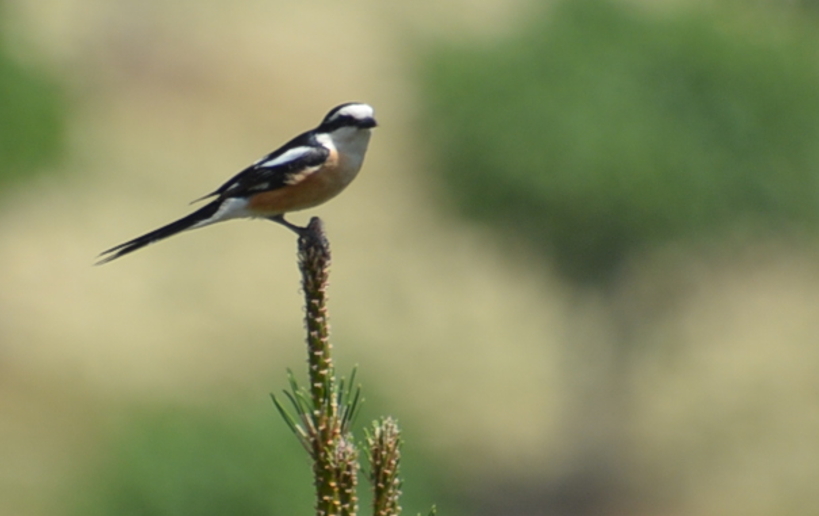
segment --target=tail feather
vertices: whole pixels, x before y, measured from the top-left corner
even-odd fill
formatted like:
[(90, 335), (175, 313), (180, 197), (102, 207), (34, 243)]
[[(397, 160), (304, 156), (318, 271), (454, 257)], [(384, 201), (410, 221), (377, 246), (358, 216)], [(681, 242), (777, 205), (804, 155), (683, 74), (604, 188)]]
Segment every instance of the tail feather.
[(198, 210), (185, 217), (138, 237), (109, 249), (100, 253), (99, 259), (94, 265), (101, 265), (137, 250), (148, 245), (194, 227), (206, 221), (212, 217), (218, 212), (222, 201), (216, 200), (204, 206)]

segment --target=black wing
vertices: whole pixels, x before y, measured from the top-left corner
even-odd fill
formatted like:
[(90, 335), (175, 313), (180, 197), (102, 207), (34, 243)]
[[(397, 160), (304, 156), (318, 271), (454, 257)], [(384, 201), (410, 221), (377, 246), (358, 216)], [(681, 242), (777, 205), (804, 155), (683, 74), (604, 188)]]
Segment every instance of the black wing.
[(197, 200), (215, 196), (222, 198), (229, 197), (241, 197), (260, 192), (278, 189), (286, 186), (295, 175), (307, 168), (319, 166), (326, 161), (329, 155), (329, 150), (317, 142), (312, 132), (307, 132), (298, 136), (279, 148), (238, 173), (213, 192)]

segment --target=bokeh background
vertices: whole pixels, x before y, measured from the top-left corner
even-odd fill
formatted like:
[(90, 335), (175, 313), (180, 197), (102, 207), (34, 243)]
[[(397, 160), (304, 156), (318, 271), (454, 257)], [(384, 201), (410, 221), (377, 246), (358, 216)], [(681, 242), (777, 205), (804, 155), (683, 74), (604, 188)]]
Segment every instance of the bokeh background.
[(268, 222), (231, 222), (188, 233), (103, 267), (90, 267), (97, 252), (187, 213), (186, 202), (210, 191), (248, 163), (317, 123), (331, 106), (354, 99), (375, 105), (379, 122), (363, 172), (345, 194), (310, 214), (325, 220), (334, 251), (330, 306), (339, 371), (358, 365), (367, 400), (359, 425), (383, 413), (397, 416), (405, 431), (405, 512), (413, 515), (436, 503), (441, 514), (576, 515), (812, 515), (819, 504), (819, 273), (819, 2), (811, 0), (564, 0), (333, 1), (213, 0), (3, 0), (0, 11), (0, 515), (308, 514), (312, 509), (309, 464), (267, 397), (286, 386), (285, 370), (303, 367), (302, 315), (293, 235)]

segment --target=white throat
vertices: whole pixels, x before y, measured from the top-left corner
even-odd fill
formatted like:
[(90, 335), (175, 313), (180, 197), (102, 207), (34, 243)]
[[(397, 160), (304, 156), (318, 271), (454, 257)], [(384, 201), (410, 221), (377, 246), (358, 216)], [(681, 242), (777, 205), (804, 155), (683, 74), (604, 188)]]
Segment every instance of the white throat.
[(367, 150), (371, 135), (371, 130), (367, 129), (352, 127), (343, 127), (324, 135), (318, 135), (320, 143), (336, 150), (345, 163), (345, 167), (358, 171), (363, 163), (364, 157)]

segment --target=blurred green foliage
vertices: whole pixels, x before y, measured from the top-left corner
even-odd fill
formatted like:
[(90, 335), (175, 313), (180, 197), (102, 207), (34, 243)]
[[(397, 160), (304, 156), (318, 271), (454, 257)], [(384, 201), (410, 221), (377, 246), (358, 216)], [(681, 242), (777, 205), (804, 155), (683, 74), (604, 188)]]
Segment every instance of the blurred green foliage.
[(220, 515), (267, 516), (312, 513), (313, 496), (309, 459), (271, 406), (268, 412), (255, 416), (240, 412), (222, 413), (184, 408), (144, 411), (128, 418), (102, 453), (106, 459), (82, 496), (79, 513), (87, 515), (148, 516)]
[(737, 226), (798, 229), (815, 225), (819, 209), (819, 55), (816, 36), (803, 30), (778, 30), (745, 16), (742, 24), (706, 15), (654, 15), (607, 0), (570, 0), (540, 14), (519, 35), (493, 44), (436, 47), (426, 59), (422, 74), (429, 107), (425, 119), (446, 187), (466, 215), (523, 236), (551, 254), (563, 272), (577, 281), (605, 282), (615, 275), (624, 258), (633, 251), (665, 240), (717, 234)]
[[(206, 516), (210, 515), (269, 516), (314, 513), (314, 490), (310, 459), (271, 404), (266, 401), (261, 412), (239, 407), (218, 410), (187, 407), (152, 407), (136, 410), (123, 417), (96, 447), (102, 459), (75, 492), (75, 514), (86, 516)], [(416, 447), (405, 453), (403, 470), (407, 488), (404, 506), (416, 507), (425, 515), (431, 503), (438, 502), (449, 508), (452, 502), (444, 498), (442, 476), (435, 464), (423, 457), (423, 451)], [(369, 513), (371, 500), (370, 487), (365, 474), (359, 474), (359, 491), (362, 513)], [(452, 506), (448, 514), (459, 514)]]
[[(8, 182), (24, 178), (39, 167), (54, 163), (60, 155), (63, 148), (66, 129), (67, 103), (62, 87), (57, 81), (37, 69), (24, 65), (8, 54), (0, 31), (0, 164), (0, 189)], [(0, 28), (5, 20), (0, 17)]]

